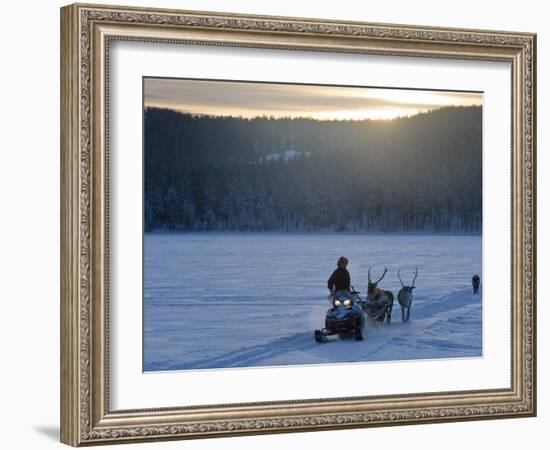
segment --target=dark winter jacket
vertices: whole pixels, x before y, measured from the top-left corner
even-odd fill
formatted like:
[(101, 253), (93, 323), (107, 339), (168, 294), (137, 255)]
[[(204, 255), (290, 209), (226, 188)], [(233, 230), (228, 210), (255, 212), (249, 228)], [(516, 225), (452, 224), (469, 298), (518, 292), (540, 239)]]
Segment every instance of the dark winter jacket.
[(350, 290), (350, 275), (347, 269), (343, 268), (337, 268), (332, 274), (328, 280), (328, 289), (332, 291), (333, 289), (336, 291), (345, 289)]

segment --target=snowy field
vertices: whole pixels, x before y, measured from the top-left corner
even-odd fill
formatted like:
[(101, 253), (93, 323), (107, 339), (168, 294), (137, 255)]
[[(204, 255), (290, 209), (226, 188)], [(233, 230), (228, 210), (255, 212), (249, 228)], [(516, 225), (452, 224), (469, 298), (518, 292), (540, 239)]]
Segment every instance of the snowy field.
[[(475, 272), (482, 276), (481, 236), (401, 235), (222, 233), (190, 233), (186, 234), (145, 234), (144, 246), (144, 370), (149, 371), (353, 362), (465, 357), (482, 356), (482, 312), (481, 295), (475, 296), (471, 294), (471, 277)], [(391, 324), (376, 328), (365, 326), (363, 341), (331, 339), (328, 343), (319, 344), (314, 341), (313, 329), (323, 327), (325, 313), (328, 307), (326, 281), (335, 268), (337, 258), (342, 255), (348, 256), (352, 285), (365, 296), (368, 266), (372, 266), (372, 279), (378, 278), (385, 266), (389, 270), (379, 287), (393, 291), (395, 299)], [(400, 285), (397, 275), (398, 268), (406, 285), (411, 282), (415, 264), (419, 270), (410, 322), (402, 325), (397, 295)]]

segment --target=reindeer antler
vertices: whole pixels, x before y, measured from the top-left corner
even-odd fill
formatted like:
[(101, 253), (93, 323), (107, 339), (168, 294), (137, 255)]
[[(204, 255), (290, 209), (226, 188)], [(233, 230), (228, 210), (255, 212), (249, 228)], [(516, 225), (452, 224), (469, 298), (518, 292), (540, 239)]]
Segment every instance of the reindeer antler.
[(402, 287), (404, 287), (404, 285), (402, 279), (400, 277), (400, 268), (398, 271), (397, 277), (398, 276), (400, 282)]
[(415, 267), (415, 275), (412, 282), (412, 287), (414, 287), (414, 284), (416, 279), (418, 275), (418, 270), (416, 265)]
[(375, 283), (376, 284), (378, 284), (384, 277), (387, 272), (387, 268), (384, 268), (384, 271), (382, 275)]

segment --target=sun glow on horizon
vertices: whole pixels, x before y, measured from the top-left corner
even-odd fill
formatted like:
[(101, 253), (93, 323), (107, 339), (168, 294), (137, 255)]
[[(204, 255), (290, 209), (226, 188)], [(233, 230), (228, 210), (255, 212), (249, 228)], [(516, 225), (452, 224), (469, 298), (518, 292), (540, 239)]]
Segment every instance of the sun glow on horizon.
[(197, 115), (251, 118), (263, 117), (284, 118), (309, 118), (319, 120), (390, 120), (402, 117), (407, 117), (448, 106), (481, 106), (483, 97), (481, 93), (419, 90), (392, 88), (373, 88), (244, 82), (227, 81), (144, 78), (144, 106), (166, 108)]

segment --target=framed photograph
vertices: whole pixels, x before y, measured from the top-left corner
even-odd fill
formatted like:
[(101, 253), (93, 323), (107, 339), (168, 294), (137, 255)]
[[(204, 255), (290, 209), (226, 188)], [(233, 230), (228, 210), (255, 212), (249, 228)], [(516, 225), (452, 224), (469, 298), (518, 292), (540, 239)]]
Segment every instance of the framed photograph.
[(441, 28), (218, 13), (75, 4), (61, 8), (61, 441), (72, 446), (516, 417), (536, 415), (536, 278), (535, 144), (536, 35), (529, 33)]

